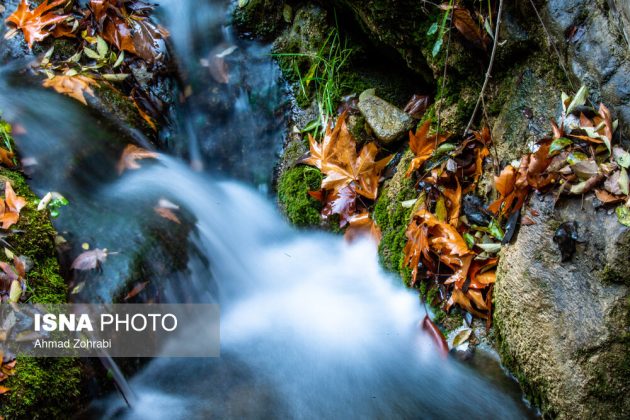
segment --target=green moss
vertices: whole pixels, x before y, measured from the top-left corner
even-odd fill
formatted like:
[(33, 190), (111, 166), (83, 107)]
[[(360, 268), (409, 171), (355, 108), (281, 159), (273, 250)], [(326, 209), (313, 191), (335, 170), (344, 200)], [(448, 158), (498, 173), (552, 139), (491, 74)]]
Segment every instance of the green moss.
[[(18, 356), (16, 367), (16, 374), (2, 384), (12, 390), (0, 397), (0, 415), (10, 419), (35, 418), (52, 418), (69, 417), (78, 401), (80, 377), (80, 368), (76, 359), (67, 358), (57, 359), (37, 359)], [(18, 172), (0, 168), (0, 181), (3, 187), (5, 182), (10, 182), (17, 195), (25, 198), (28, 204), (21, 210), (19, 222), (13, 227), (14, 233), (5, 239), (12, 245), (14, 254), (27, 256), (33, 264), (26, 278), (28, 289), (28, 301), (35, 303), (66, 303), (67, 288), (63, 279), (59, 274), (59, 265), (55, 255), (54, 240), (56, 233), (50, 222), (47, 211), (37, 211), (36, 207), (39, 200), (29, 188), (23, 176)], [(4, 125), (0, 125), (3, 137), (8, 137), (12, 143)]]
[(374, 209), (373, 217), (382, 232), (382, 239), (379, 246), (379, 255), (383, 266), (388, 270), (399, 273), (403, 278), (405, 284), (409, 284), (410, 278), (410, 270), (404, 266), (404, 248), (407, 240), (405, 234), (409, 222), (412, 209), (402, 207), (401, 202), (415, 198), (417, 194), (414, 188), (413, 181), (404, 175), (413, 156), (408, 150), (403, 156), (397, 167), (397, 172), (380, 194)]
[(246, 2), (238, 2), (232, 14), (232, 22), (237, 29), (242, 33), (247, 36), (265, 40), (270, 39), (281, 29), (282, 25), (292, 14), (291, 7), (282, 1), (276, 0), (250, 0)]
[(16, 374), (6, 381), (6, 386), (12, 390), (0, 398), (1, 405), (0, 414), (8, 419), (46, 419), (67, 418), (71, 417), (80, 395), (80, 368), (76, 360), (72, 358), (38, 359), (18, 356), (16, 367)]
[(320, 214), (321, 206), (318, 201), (309, 196), (308, 191), (315, 191), (320, 189), (322, 178), (322, 174), (318, 169), (308, 166), (301, 165), (288, 170), (281, 175), (278, 182), (278, 200), (282, 209), (291, 223), (297, 226), (303, 227), (316, 226), (320, 224)]
[[(118, 90), (110, 86), (103, 85), (95, 89), (96, 96), (100, 100), (96, 107), (100, 109), (101, 113), (105, 115), (109, 115), (111, 120), (127, 126), (140, 128), (147, 136), (153, 137), (155, 133), (145, 120), (141, 116), (133, 101), (127, 96)], [(88, 96), (88, 102), (91, 100)]]

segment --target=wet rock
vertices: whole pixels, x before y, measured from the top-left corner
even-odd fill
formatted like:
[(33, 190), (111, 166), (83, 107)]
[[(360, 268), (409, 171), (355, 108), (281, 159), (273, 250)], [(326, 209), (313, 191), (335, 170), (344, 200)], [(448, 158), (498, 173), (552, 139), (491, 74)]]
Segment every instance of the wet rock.
[(384, 144), (389, 144), (399, 139), (413, 127), (414, 123), (412, 118), (407, 114), (398, 108), (368, 91), (366, 91), (361, 94), (358, 105), (358, 108), (376, 137)]
[(566, 222), (561, 224), (554, 234), (553, 241), (557, 244), (561, 254), (561, 259), (563, 262), (568, 260), (572, 257), (576, 250), (576, 243), (578, 239), (578, 226), (576, 222)]
[(285, 2), (278, 0), (240, 0), (235, 3), (233, 14), (233, 23), (242, 35), (263, 40), (268, 40), (278, 33), (282, 26), (290, 17), (292, 13), (292, 7)]
[[(495, 289), (495, 325), (498, 331), (500, 352), (504, 362), (516, 375), (531, 399), (548, 415), (563, 418), (627, 418), (630, 413), (630, 401), (627, 397), (630, 387), (627, 378), (630, 373), (630, 357), (627, 331), (630, 326), (629, 278), (630, 270), (627, 261), (630, 256), (630, 230), (618, 223), (615, 216), (594, 208), (592, 199), (586, 199), (582, 211), (580, 199), (557, 203), (554, 210), (552, 197), (533, 197), (532, 206), (539, 214), (534, 225), (522, 226), (514, 244), (506, 246), (501, 257)], [(571, 260), (564, 262), (553, 239), (555, 231), (567, 220), (576, 221), (580, 227), (580, 242), (574, 243), (576, 250)]]

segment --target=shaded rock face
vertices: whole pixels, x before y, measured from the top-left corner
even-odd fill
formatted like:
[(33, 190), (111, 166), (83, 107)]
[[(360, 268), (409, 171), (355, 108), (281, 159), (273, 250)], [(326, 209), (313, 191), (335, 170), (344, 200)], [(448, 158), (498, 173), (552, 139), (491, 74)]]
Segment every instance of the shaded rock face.
[(362, 93), (358, 103), (358, 107), (376, 137), (384, 144), (389, 144), (399, 139), (413, 127), (414, 123), (411, 117), (398, 108), (386, 101), (366, 91)]
[[(630, 413), (629, 384), (627, 380), (630, 370), (629, 338), (630, 318), (629, 286), (630, 282), (630, 229), (619, 224), (614, 216), (593, 207), (593, 199), (585, 199), (583, 210), (579, 200), (560, 201), (554, 210), (552, 197), (534, 196), (530, 206), (540, 214), (532, 226), (522, 226), (515, 243), (504, 249), (500, 262), (495, 290), (495, 324), (499, 334), (499, 349), (506, 364), (517, 376), (528, 393), (546, 414), (563, 418), (627, 418)], [(558, 245), (552, 239), (561, 223), (575, 221), (578, 227), (577, 251), (568, 261), (562, 262)]]
[(555, 43), (566, 53), (568, 69), (582, 82), (587, 85), (592, 93), (592, 100), (602, 101), (616, 110), (622, 120), (626, 122), (630, 122), (630, 46), (627, 26), (630, 16), (630, 7), (628, 2), (624, 0), (593, 1), (581, 0), (549, 0), (541, 10), (543, 20), (555, 39)]

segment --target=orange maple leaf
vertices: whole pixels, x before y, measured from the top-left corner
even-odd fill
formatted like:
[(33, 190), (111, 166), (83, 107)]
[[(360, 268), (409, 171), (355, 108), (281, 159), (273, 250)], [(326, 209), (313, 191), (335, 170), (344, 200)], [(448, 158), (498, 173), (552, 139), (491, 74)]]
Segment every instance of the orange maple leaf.
[(40, 42), (51, 34), (52, 26), (56, 25), (66, 20), (70, 16), (57, 14), (53, 12), (48, 12), (52, 9), (65, 3), (68, 0), (55, 0), (51, 3), (47, 0), (44, 1), (33, 10), (30, 9), (28, 0), (21, 0), (15, 12), (8, 17), (5, 21), (14, 25), (16, 29), (21, 29), (30, 50), (34, 42)]
[(98, 86), (98, 84), (93, 78), (78, 74), (72, 76), (64, 75), (56, 75), (51, 78), (46, 79), (41, 83), (45, 87), (52, 88), (59, 93), (73, 98), (86, 105), (85, 92), (91, 96), (95, 96), (91, 86)]

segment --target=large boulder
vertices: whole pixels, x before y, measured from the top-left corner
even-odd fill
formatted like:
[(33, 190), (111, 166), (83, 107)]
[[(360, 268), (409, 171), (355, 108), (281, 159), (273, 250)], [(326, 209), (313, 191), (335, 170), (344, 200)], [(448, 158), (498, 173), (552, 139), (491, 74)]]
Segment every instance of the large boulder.
[[(502, 252), (495, 289), (495, 322), (499, 337), (499, 349), (505, 363), (516, 374), (525, 390), (545, 414), (562, 418), (627, 418), (630, 414), (629, 384), (630, 366), (630, 291), (630, 229), (620, 224), (614, 214), (594, 207), (595, 199), (561, 201), (554, 206), (553, 197), (534, 196), (529, 215), (537, 223), (521, 228), (515, 243), (506, 247)], [(561, 224), (568, 221), (577, 221), (578, 241), (577, 250), (570, 260), (562, 262), (558, 244), (553, 241), (554, 234)]]

